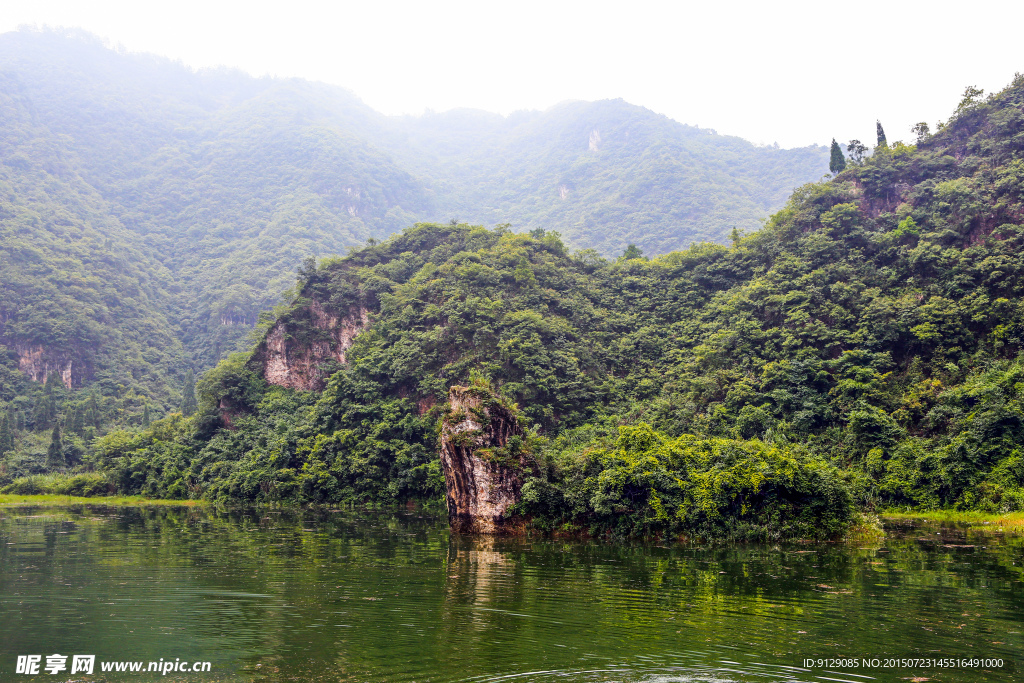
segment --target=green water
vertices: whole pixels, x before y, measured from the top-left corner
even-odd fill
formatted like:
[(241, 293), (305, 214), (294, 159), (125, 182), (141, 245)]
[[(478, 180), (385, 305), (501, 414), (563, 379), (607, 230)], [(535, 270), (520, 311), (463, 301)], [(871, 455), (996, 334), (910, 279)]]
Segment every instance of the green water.
[[(871, 547), (816, 545), (710, 547), (545, 540), (452, 538), (441, 520), (416, 514), (215, 512), (204, 509), (77, 508), (0, 510), (0, 681), (478, 681), (900, 681), (916, 677), (939, 681), (1024, 681), (1024, 545), (1019, 538), (974, 535), (952, 528), (904, 528)], [(60, 673), (16, 674), (18, 655), (95, 654), (94, 675)], [(1002, 658), (1002, 669), (863, 666), (872, 658)], [(102, 673), (100, 662), (209, 661), (209, 673)], [(805, 658), (856, 659), (858, 666), (803, 666)]]

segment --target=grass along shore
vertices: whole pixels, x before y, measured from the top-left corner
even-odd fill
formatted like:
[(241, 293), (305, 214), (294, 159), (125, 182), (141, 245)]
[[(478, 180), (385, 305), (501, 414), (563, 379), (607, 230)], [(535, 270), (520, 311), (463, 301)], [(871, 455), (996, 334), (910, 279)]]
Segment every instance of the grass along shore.
[(10, 507), (37, 506), (55, 507), (75, 505), (122, 506), (201, 506), (208, 505), (210, 501), (190, 499), (183, 500), (171, 499), (152, 499), (139, 496), (94, 496), (88, 497), (54, 494), (36, 494), (32, 495), (12, 494), (0, 494), (0, 508)]
[(971, 511), (945, 510), (919, 511), (903, 511), (890, 510), (877, 513), (882, 521), (933, 522), (955, 524), (999, 532), (1024, 532), (1024, 512), (990, 513)]

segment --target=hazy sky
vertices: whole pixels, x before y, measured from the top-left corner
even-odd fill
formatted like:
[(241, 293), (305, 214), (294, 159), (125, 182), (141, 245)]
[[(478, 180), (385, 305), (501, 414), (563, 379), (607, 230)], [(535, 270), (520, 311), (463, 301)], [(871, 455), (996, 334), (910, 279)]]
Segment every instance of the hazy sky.
[(683, 122), (786, 147), (858, 138), (873, 145), (876, 118), (883, 121), (889, 141), (913, 139), (908, 128), (921, 119), (932, 125), (950, 116), (967, 84), (998, 91), (1019, 71), (1024, 72), (1024, 2), (977, 0), (951, 5), (905, 1), (815, 2), (559, 2), (417, 1), (260, 2), (72, 0), (0, 0), (0, 33), (24, 24), (81, 27), (134, 51), (154, 52), (199, 67), (225, 65), (260, 75), (298, 76), (347, 87), (373, 108), (391, 115), (469, 106), (505, 114), (520, 109), (543, 109), (563, 100), (621, 98)]

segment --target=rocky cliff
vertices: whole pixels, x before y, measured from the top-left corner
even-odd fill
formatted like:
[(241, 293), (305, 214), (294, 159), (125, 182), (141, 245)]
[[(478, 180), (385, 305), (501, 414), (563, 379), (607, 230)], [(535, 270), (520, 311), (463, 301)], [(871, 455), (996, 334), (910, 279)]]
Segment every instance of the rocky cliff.
[(356, 306), (343, 313), (336, 312), (315, 299), (308, 306), (277, 322), (254, 352), (249, 365), (270, 383), (303, 391), (322, 391), (333, 365), (346, 363), (346, 353), (355, 337), (369, 325), (369, 313), (365, 307)]
[(476, 385), (470, 387), (452, 386), (449, 391), (449, 406), (442, 423), (440, 453), (446, 488), (446, 500), (450, 526), (454, 533), (500, 534), (514, 531), (519, 520), (510, 515), (510, 510), (520, 499), (524, 474), (535, 468), (515, 406), (509, 406), (496, 397), (493, 391), (484, 386)]
[(60, 350), (50, 349), (38, 344), (15, 344), (14, 348), (18, 356), (19, 369), (36, 382), (44, 383), (51, 373), (57, 373), (65, 386), (69, 389), (82, 385), (89, 376), (88, 368), (86, 364), (80, 361), (76, 363), (69, 353)]

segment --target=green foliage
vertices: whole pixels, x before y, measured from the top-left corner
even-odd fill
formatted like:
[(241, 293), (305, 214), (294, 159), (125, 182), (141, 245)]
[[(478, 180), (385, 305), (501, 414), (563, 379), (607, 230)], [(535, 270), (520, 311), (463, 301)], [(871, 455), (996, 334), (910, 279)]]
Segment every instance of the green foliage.
[(850, 155), (851, 161), (855, 164), (859, 164), (863, 161), (864, 155), (868, 147), (856, 139), (851, 139), (847, 145), (847, 151)]
[(4, 414), (0, 419), (0, 457), (13, 450), (15, 446), (14, 437), (14, 429), (11, 424), (10, 414)]
[(834, 138), (831, 145), (829, 169), (832, 174), (837, 174), (842, 172), (846, 166), (846, 160), (840, 147)]
[(54, 425), (51, 435), (50, 445), (47, 450), (46, 465), (49, 468), (63, 468), (66, 464), (64, 453), (64, 448), (59, 425)]
[[(475, 112), (400, 119), (379, 115), (340, 89), (295, 80), (254, 79), (237, 72), (195, 72), (167, 60), (115, 51), (85, 33), (24, 30), (0, 36), (0, 296), (0, 401), (33, 400), (33, 406), (18, 405), (33, 430), (49, 430), (56, 420), (83, 421), (65, 430), (84, 438), (88, 425), (99, 431), (139, 426), (147, 404), (155, 416), (195, 410), (184, 376), (190, 366), (200, 373), (231, 353), (244, 350), (261, 314), (289, 294), (296, 266), (391, 234), (421, 218), (470, 214), (475, 221), (516, 225), (565, 250), (560, 237), (544, 228), (564, 224), (569, 242), (617, 254), (631, 241), (656, 254), (701, 239), (722, 239), (733, 224), (753, 228), (771, 209), (781, 205), (791, 186), (819, 176), (824, 149), (778, 150), (684, 126), (624, 102), (577, 103), (505, 119)], [(34, 385), (56, 372), (68, 375), (73, 397), (39, 403)], [(83, 388), (100, 392), (102, 410), (75, 415)], [(519, 286), (532, 287), (529, 267), (518, 270)], [(32, 367), (30, 379), (18, 367)]]
[(111, 495), (116, 490), (113, 484), (105, 474), (94, 472), (77, 474), (61, 473), (23, 477), (17, 479), (0, 489), (0, 493), (20, 495), (40, 495), (47, 494), (71, 496), (91, 497)]
[(876, 121), (877, 150), (883, 150), (888, 147), (886, 138), (884, 130), (880, 121)]
[(182, 392), (182, 400), (180, 408), (180, 412), (187, 417), (195, 413), (198, 407), (195, 393), (196, 385), (193, 371), (190, 367), (186, 372)]
[(642, 250), (632, 243), (628, 245), (620, 258), (624, 260), (643, 259), (643, 254)]
[[(804, 185), (758, 231), (732, 233), (731, 247), (705, 242), (645, 259), (679, 243), (655, 221), (603, 207), (604, 220), (626, 226), (598, 247), (624, 257), (608, 261), (592, 250), (569, 252), (558, 233), (535, 227), (523, 234), (460, 223), (421, 223), (337, 258), (321, 259), (304, 247), (289, 251), (287, 268), (267, 255), (305, 219), (329, 232), (349, 219), (349, 197), (289, 184), (311, 150), (325, 150), (325, 164), (347, 168), (367, 202), (363, 235), (401, 219), (417, 191), (391, 198), (357, 159), (389, 169), (390, 160), (336, 132), (321, 131), (333, 104), (313, 116), (317, 123), (278, 137), (269, 122), (294, 115), (284, 83), (264, 90), (218, 122), (193, 133), (210, 145), (182, 162), (184, 129), (159, 130), (131, 182), (95, 161), (77, 176), (103, 186), (139, 233), (110, 222), (111, 245), (95, 239), (103, 222), (84, 209), (39, 248), (27, 237), (44, 226), (63, 226), (49, 199), (28, 206), (33, 184), (17, 175), (28, 162), (3, 156), (13, 189), (0, 227), (15, 237), (3, 271), (42, 288), (11, 287), (0, 351), (0, 393), (17, 448), (4, 459), (5, 483), (62, 467), (98, 472), (121, 492), (179, 498), (203, 496), (227, 501), (388, 504), (441, 496), (436, 429), (450, 387), (482, 377), (536, 429), (500, 457), (528, 452), (539, 465), (522, 505), (539, 526), (589, 528), (602, 533), (774, 539), (795, 535), (836, 536), (849, 521), (851, 504), (1010, 510), (1024, 505), (1021, 392), (1024, 381), (1024, 81), (961, 108), (942, 129), (912, 145), (887, 144), (879, 123), (879, 153), (864, 158), (861, 143), (848, 145), (851, 163), (829, 182)], [(634, 121), (621, 103), (598, 103), (610, 123), (597, 132), (575, 106), (510, 121), (477, 121), (470, 137), (455, 145), (447, 118), (419, 121), (452, 145), (441, 163), (483, 155), (492, 160), (454, 170), (470, 204), (514, 208), (515, 198), (487, 203), (489, 188), (465, 189), (483, 168), (503, 187), (565, 187), (556, 209), (537, 209), (533, 217), (557, 217), (573, 241), (596, 224), (578, 210), (611, 176), (595, 160), (626, 159), (638, 178), (674, 178), (684, 171), (636, 139), (683, 149), (680, 136), (699, 146), (722, 141), (651, 120), (624, 143)], [(345, 363), (323, 362), (324, 391), (297, 392), (266, 384), (259, 354), (229, 354), (233, 343), (207, 324), (226, 296), (246, 301), (240, 320), (274, 299), (252, 291), (284, 291), (301, 262), (295, 293), (258, 327), (265, 336), (273, 325), (294, 358), (338, 344), (322, 320), (357, 315), (369, 322), (345, 350)], [(111, 291), (83, 265), (124, 253), (123, 272), (155, 255), (139, 246), (142, 233), (152, 238), (174, 275), (189, 283), (173, 306), (150, 305), (167, 297), (161, 267), (138, 296), (124, 281)], [(151, 403), (163, 412), (187, 402), (180, 342), (167, 334), (166, 313), (179, 311), (185, 344), (220, 363), (200, 377), (194, 415), (169, 414), (138, 430)], [(38, 358), (47, 375), (71, 365), (72, 385), (18, 379), (22, 342), (43, 345)], [(545, 143), (557, 131), (592, 144), (568, 153), (558, 179), (538, 170)], [(221, 182), (193, 209), (172, 201), (199, 169)], [(87, 186), (40, 167), (35, 178), (65, 194), (100, 202)], [(287, 170), (261, 195), (254, 165), (263, 153)], [(692, 197), (673, 196), (664, 221), (697, 220)], [(523, 151), (515, 162), (482, 143), (496, 129)], [(237, 283), (251, 262), (280, 278), (278, 285)], [(646, 184), (622, 195), (645, 212), (659, 206)], [(240, 138), (259, 141), (222, 168), (214, 168)], [(95, 382), (85, 390), (74, 376), (78, 360), (92, 362)], [(109, 321), (122, 309), (133, 322), (120, 338)], [(110, 132), (82, 130), (74, 140), (82, 147)], [(189, 169), (180, 176), (158, 174), (156, 162)], [(47, 431), (62, 447), (60, 460), (46, 448)], [(287, 193), (294, 215), (274, 217)], [(163, 195), (173, 198), (157, 212), (148, 203)], [(443, 215), (468, 215), (452, 200)], [(235, 258), (232, 245), (255, 244)], [(96, 305), (75, 308), (78, 294)], [(427, 148), (405, 151), (407, 163)], [(218, 276), (202, 279), (214, 260)]]
[(549, 478), (529, 480), (524, 488), (524, 511), (536, 516), (535, 523), (554, 529), (567, 522), (588, 525), (592, 533), (685, 535), (714, 539), (772, 540), (795, 537), (836, 537), (846, 529), (853, 511), (851, 496), (839, 472), (831, 465), (800, 448), (769, 445), (757, 440), (709, 439), (686, 435), (673, 439), (643, 423), (619, 428), (615, 442), (605, 445), (599, 440), (550, 454)]

